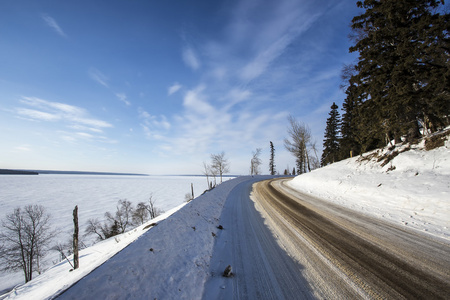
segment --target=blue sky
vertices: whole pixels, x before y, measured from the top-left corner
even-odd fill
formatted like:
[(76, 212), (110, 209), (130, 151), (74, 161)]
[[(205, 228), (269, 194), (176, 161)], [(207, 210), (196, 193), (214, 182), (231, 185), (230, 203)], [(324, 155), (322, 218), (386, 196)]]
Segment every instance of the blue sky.
[(273, 141), (276, 151), (275, 162), (280, 173), (288, 166), (294, 168), (295, 160), (284, 148), (283, 141), (287, 136), (287, 118), (289, 113), (310, 127), (319, 149), (322, 147), (325, 124), (332, 102), (342, 103), (345, 94), (339, 89), (341, 67), (354, 61), (357, 56), (348, 53), (351, 18), (361, 12), (351, 0), (203, 1), (45, 1), (1, 1), (0, 10), (0, 168), (136, 172), (151, 174), (199, 174), (202, 170), (202, 161), (209, 162), (211, 153), (225, 152), (233, 174), (248, 174), (252, 151), (262, 147), (262, 172), (268, 173), (269, 142)]

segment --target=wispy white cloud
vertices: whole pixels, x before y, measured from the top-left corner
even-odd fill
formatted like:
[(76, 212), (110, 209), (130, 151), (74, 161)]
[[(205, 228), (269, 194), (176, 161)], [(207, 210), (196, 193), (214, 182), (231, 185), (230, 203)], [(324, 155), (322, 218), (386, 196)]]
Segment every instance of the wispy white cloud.
[(173, 85), (168, 88), (168, 94), (169, 96), (175, 93), (181, 89), (182, 87), (182, 85), (177, 82), (176, 81)]
[[(245, 81), (252, 80), (267, 72), (272, 63), (279, 57), (284, 54), (285, 50), (296, 40), (300, 37), (302, 33), (306, 32), (321, 14), (311, 12), (310, 7), (311, 3), (307, 1), (301, 3), (291, 0), (282, 0), (277, 2), (266, 7), (253, 1), (243, 1), (243, 4), (237, 7), (235, 11), (235, 16), (229, 27), (234, 32), (240, 32), (236, 35), (230, 35), (230, 38), (233, 42), (246, 43), (249, 50), (249, 55), (245, 63), (239, 72), (239, 77)], [(262, 15), (265, 17), (256, 17), (250, 23), (248, 20), (248, 14), (259, 16), (260, 10), (271, 11)]]
[(235, 97), (234, 104), (241, 103), (251, 96), (251, 92), (243, 89), (235, 89), (225, 96), (222, 101), (212, 101), (216, 98), (211, 95), (212, 91), (206, 85), (199, 85), (185, 93), (183, 100), (183, 113), (175, 116), (170, 137), (166, 138), (163, 145), (165, 153), (172, 153), (178, 155), (201, 155), (208, 157), (208, 152), (220, 150), (229, 151), (235, 151), (241, 155), (242, 149), (249, 148), (249, 155), (253, 146), (260, 147), (260, 141), (267, 142), (269, 134), (278, 134), (283, 129), (286, 112), (281, 119), (280, 114), (260, 109), (253, 111), (251, 107), (244, 106), (236, 111), (230, 101)]
[(235, 105), (239, 103), (247, 100), (251, 97), (253, 93), (248, 89), (243, 89), (238, 87), (234, 87), (225, 95), (224, 100), (227, 104), (227, 109), (231, 108)]
[(28, 106), (34, 107), (36, 109), (32, 109), (24, 107), (18, 107), (15, 111), (18, 116), (25, 117), (37, 121), (50, 121), (54, 122), (59, 121), (69, 123), (69, 126), (89, 126), (91, 131), (96, 130), (98, 131), (104, 128), (114, 127), (110, 123), (102, 120), (91, 118), (86, 110), (82, 108), (64, 103), (48, 101), (34, 97), (23, 97), (18, 101), (21, 103)]
[(99, 128), (91, 127), (84, 126), (79, 124), (75, 124), (67, 126), (75, 130), (86, 131), (97, 133), (103, 133), (103, 130)]
[(17, 112), (20, 116), (25, 117), (26, 117), (32, 120), (47, 121), (56, 121), (61, 120), (62, 116), (54, 113), (50, 113), (26, 108), (17, 108)]
[(206, 100), (203, 92), (206, 87), (202, 85), (187, 92), (184, 98), (183, 103), (184, 107), (188, 110), (204, 116), (208, 116), (214, 114), (214, 109), (212, 105)]
[(50, 109), (56, 112), (66, 113), (72, 115), (81, 115), (85, 113), (85, 110), (81, 108), (63, 103), (57, 102), (53, 102), (45, 100), (35, 97), (23, 97), (18, 101), (20, 102), (27, 105), (34, 107), (48, 109)]
[(31, 152), (32, 150), (30, 145), (24, 144), (26, 145), (21, 145), (14, 148), (15, 151), (22, 152)]
[(32, 109), (25, 107), (17, 107), (14, 111), (18, 117), (33, 121), (60, 123), (65, 124), (67, 128), (74, 129), (75, 132), (62, 131), (58, 130), (61, 140), (72, 143), (77, 143), (77, 141), (82, 140), (93, 141), (105, 143), (115, 143), (117, 142), (101, 135), (106, 127), (107, 128), (114, 127), (110, 123), (99, 119), (91, 118), (86, 110), (82, 108), (64, 103), (48, 101), (34, 97), (22, 97), (19, 102), (27, 106), (32, 107)]
[[(297, 101), (295, 108), (301, 108), (302, 94), (297, 93), (301, 85), (307, 87), (313, 81), (305, 70), (312, 70), (316, 67), (307, 57), (306, 49), (312, 49), (310, 45), (302, 46), (302, 39), (307, 40), (316, 23), (329, 8), (325, 7), (318, 7), (316, 1), (281, 0), (268, 3), (251, 0), (236, 1), (236, 7), (230, 9), (228, 22), (224, 29), (210, 38), (194, 44), (186, 40), (185, 35), (181, 37), (185, 45), (182, 49), (183, 62), (192, 69), (198, 71), (200, 79), (194, 87), (183, 87), (183, 111), (171, 118), (172, 124), (171, 135), (163, 141), (166, 152), (181, 152), (202, 153), (219, 149), (241, 153), (243, 148), (247, 148), (250, 156), (252, 147), (261, 147), (271, 140), (282, 147), (284, 136), (287, 126), (287, 116), (290, 112), (286, 103)], [(309, 109), (299, 109), (299, 114), (308, 112)], [(299, 78), (308, 77), (299, 83)], [(201, 52), (201, 63), (197, 54)]]
[(68, 143), (77, 144), (81, 143), (90, 142), (88, 143), (94, 142), (110, 144), (117, 144), (118, 142), (117, 140), (111, 139), (103, 135), (100, 135), (96, 133), (98, 132), (92, 133), (81, 131), (70, 132), (66, 131), (58, 131), (58, 132), (60, 139)]
[(147, 120), (147, 119), (151, 119), (151, 115), (146, 111), (143, 108), (139, 107), (138, 111), (139, 117), (144, 119)]
[(65, 33), (59, 25), (59, 24), (55, 21), (56, 20), (48, 15), (44, 14), (43, 13), (42, 18), (48, 26), (52, 28), (56, 33), (63, 37), (67, 37)]
[(94, 135), (84, 132), (76, 132), (76, 135), (80, 137), (85, 138), (91, 139), (94, 138)]
[(105, 87), (109, 87), (108, 82), (107, 84), (108, 79), (104, 74), (97, 69), (93, 68), (90, 68), (88, 72), (90, 78)]
[(183, 60), (187, 66), (194, 70), (196, 70), (200, 68), (200, 62), (194, 50), (191, 46), (184, 46), (182, 50), (182, 56)]
[(62, 135), (60, 138), (64, 141), (70, 143), (74, 143), (76, 142), (76, 138), (74, 136), (70, 135)]
[(116, 93), (116, 96), (117, 98), (128, 106), (132, 105), (130, 104), (132, 103), (128, 101), (127, 98), (126, 94), (124, 93)]
[(170, 130), (172, 126), (165, 115), (161, 115), (158, 117), (152, 115), (140, 107), (138, 110), (138, 114), (141, 121), (140, 125), (143, 130), (146, 137), (148, 138), (161, 140), (164, 139), (164, 133)]

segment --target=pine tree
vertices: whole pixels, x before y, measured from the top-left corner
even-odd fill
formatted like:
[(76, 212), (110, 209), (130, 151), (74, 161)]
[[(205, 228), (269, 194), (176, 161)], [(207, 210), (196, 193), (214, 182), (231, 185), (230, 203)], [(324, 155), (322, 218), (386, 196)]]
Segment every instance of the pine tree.
[(338, 110), (338, 106), (333, 102), (329, 116), (326, 123), (326, 127), (324, 136), (323, 151), (321, 161), (322, 166), (333, 163), (339, 160), (339, 143), (340, 121), (340, 116)]
[(270, 143), (270, 155), (269, 166), (269, 170), (271, 175), (275, 175), (276, 174), (274, 158), (275, 154), (275, 152), (274, 146), (271, 140)]
[(347, 96), (343, 103), (342, 108), (343, 112), (341, 122), (341, 137), (339, 140), (340, 155), (340, 159), (344, 159), (354, 155), (358, 155), (360, 152), (360, 146), (356, 137), (356, 107), (357, 103), (353, 97), (352, 91), (354, 90), (355, 86), (349, 86), (346, 91)]
[(359, 52), (359, 58), (355, 69), (356, 73), (351, 77), (348, 89), (353, 88), (352, 95), (356, 100), (357, 122), (360, 145), (363, 151), (392, 139), (399, 141), (402, 136), (413, 138), (419, 134), (419, 124), (425, 129), (432, 131), (449, 124), (450, 104), (450, 61), (449, 57), (450, 41), (448, 34), (449, 15), (436, 12), (441, 1), (433, 0), (386, 1), (366, 0), (357, 2), (358, 7), (366, 9), (364, 13), (353, 18), (352, 27), (357, 37), (355, 45), (350, 48), (350, 52)]

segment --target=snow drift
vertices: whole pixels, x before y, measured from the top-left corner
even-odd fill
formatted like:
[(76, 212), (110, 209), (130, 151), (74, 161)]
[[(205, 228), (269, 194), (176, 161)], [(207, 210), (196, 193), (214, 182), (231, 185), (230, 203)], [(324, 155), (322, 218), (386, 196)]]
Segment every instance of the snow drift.
[(366, 153), (360, 156), (337, 162), (309, 173), (300, 175), (289, 183), (291, 187), (349, 208), (377, 217), (418, 230), (425, 231), (439, 238), (450, 239), (450, 142), (446, 139), (444, 146), (427, 151), (423, 142), (417, 145), (406, 145), (392, 146)]

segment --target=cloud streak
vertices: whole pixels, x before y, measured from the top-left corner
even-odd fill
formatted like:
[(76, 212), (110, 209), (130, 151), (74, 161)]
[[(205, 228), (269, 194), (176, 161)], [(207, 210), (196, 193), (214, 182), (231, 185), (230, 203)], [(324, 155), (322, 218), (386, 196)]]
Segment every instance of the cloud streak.
[(181, 86), (178, 82), (175, 82), (173, 85), (168, 88), (168, 94), (169, 96), (175, 93), (181, 89), (182, 88), (182, 84)]
[[(304, 56), (309, 55), (313, 46), (306, 43), (317, 22), (330, 8), (317, 6), (314, 1), (283, 0), (267, 3), (250, 0), (238, 1), (236, 7), (230, 9), (228, 23), (213, 36), (196, 44), (188, 44), (183, 36), (182, 58), (185, 65), (199, 74), (199, 79), (194, 87), (183, 87), (183, 111), (174, 117), (171, 134), (160, 147), (166, 152), (182, 155), (188, 151), (192, 155), (218, 150), (234, 151), (236, 156), (243, 156), (242, 149), (247, 149), (250, 156), (252, 149), (266, 145), (271, 140), (281, 147), (287, 127), (287, 117), (290, 113), (288, 103), (294, 103), (299, 115), (306, 113), (310, 108), (302, 109), (302, 86), (307, 88), (315, 80), (305, 70), (315, 70), (316, 65)], [(175, 83), (168, 90), (168, 96), (180, 90)], [(315, 94), (313, 98), (308, 99), (310, 105), (318, 96), (318, 91), (311, 90), (307, 95)], [(279, 155), (284, 155), (282, 147)], [(200, 63), (198, 53), (202, 54)], [(299, 84), (298, 77), (303, 79)], [(321, 46), (320, 42), (314, 45)]]
[(108, 88), (109, 87), (108, 82), (107, 84), (108, 79), (105, 75), (98, 70), (94, 68), (90, 68), (92, 69), (89, 69), (88, 74), (90, 78), (103, 86)]
[[(16, 117), (30, 121), (52, 123), (56, 126), (55, 132), (61, 141), (72, 143), (76, 143), (79, 141), (115, 144), (119, 142), (104, 136), (105, 129), (114, 127), (111, 123), (95, 118), (91, 117), (88, 111), (83, 108), (59, 102), (55, 102), (41, 99), (36, 97), (22, 97), (19, 101), (23, 106), (17, 107), (12, 111), (16, 114)], [(61, 131), (62, 126), (72, 130), (73, 131)]]
[(175, 116), (170, 138), (165, 138), (160, 147), (166, 154), (171, 153), (177, 155), (192, 155), (206, 157), (211, 153), (217, 152), (216, 148), (226, 151), (235, 152), (242, 156), (242, 149), (249, 146), (249, 154), (252, 147), (260, 147), (261, 141), (266, 144), (269, 135), (280, 132), (284, 126), (283, 122), (288, 112), (275, 114), (266, 110), (253, 110), (245, 105), (238, 111), (229, 102), (231, 98), (235, 99), (235, 103), (240, 103), (252, 95), (249, 91), (236, 89), (232, 91), (220, 102), (213, 102), (214, 97), (210, 96), (211, 90), (206, 85), (200, 85), (185, 92), (183, 99), (183, 110), (181, 114)]
[(184, 63), (194, 71), (200, 68), (200, 62), (193, 48), (189, 46), (187, 46), (182, 49), (182, 56)]
[(33, 97), (22, 97), (19, 101), (23, 104), (36, 108), (36, 109), (25, 108), (21, 107), (16, 109), (17, 114), (38, 121), (63, 121), (78, 124), (92, 126), (96, 128), (105, 128), (114, 127), (109, 123), (101, 120), (90, 118), (87, 111), (84, 109), (79, 107), (58, 102), (53, 102)]
[(116, 97), (126, 105), (129, 106), (131, 105), (131, 101), (130, 103), (127, 99), (127, 97), (125, 93), (116, 93)]
[(52, 28), (55, 32), (61, 36), (66, 38), (67, 36), (60, 26), (59, 25), (55, 20), (55, 19), (43, 13), (42, 18), (48, 26)]

